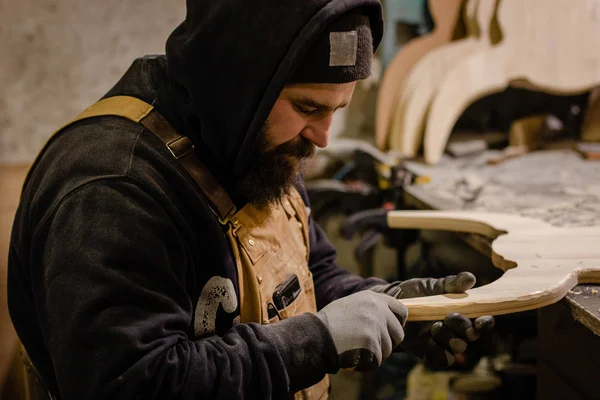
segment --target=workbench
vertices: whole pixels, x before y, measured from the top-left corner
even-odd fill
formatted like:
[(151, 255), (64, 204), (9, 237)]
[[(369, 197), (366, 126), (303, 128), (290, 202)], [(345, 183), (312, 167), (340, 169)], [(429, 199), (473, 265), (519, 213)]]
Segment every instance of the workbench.
[[(418, 162), (406, 162), (407, 169), (417, 175), (430, 177), (430, 183), (407, 186), (403, 192), (406, 206), (421, 209), (448, 210), (465, 210), (510, 213), (539, 219), (556, 226), (573, 227), (600, 225), (600, 161), (586, 161), (576, 151), (563, 149), (535, 152), (494, 165), (488, 165), (487, 160), (498, 152), (488, 151), (467, 157), (455, 158), (445, 156), (439, 164), (433, 166)], [(560, 303), (538, 310), (538, 398), (553, 399), (565, 398), (574, 399), (600, 398), (595, 382), (600, 374), (600, 285), (577, 285)], [(490, 244), (485, 238), (474, 235), (462, 235), (464, 240), (482, 253), (490, 253)]]

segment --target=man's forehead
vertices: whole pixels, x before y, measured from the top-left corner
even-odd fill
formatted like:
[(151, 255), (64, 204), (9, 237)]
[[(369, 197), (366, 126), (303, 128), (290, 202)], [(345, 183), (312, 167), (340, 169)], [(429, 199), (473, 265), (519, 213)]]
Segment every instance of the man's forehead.
[(328, 109), (334, 109), (345, 106), (351, 99), (354, 90), (355, 82), (340, 84), (299, 84), (286, 86), (281, 97), (294, 102), (301, 103), (310, 107), (316, 107)]

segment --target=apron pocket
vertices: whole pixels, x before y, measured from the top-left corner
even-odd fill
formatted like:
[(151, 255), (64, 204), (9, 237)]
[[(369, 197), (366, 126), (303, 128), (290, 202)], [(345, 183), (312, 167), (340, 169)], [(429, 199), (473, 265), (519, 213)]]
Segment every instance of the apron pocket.
[(295, 315), (305, 312), (303, 307), (306, 299), (306, 295), (303, 289), (295, 300), (290, 304), (282, 310), (279, 310), (279, 313), (282, 319), (286, 319)]
[[(308, 312), (311, 313), (316, 313), (316, 303), (314, 295), (314, 285), (312, 277), (312, 273), (308, 272), (308, 276), (301, 282), (301, 287), (302, 289), (297, 298), (290, 304), (282, 310), (278, 310), (282, 320), (290, 317)], [(269, 320), (270, 323), (276, 322), (280, 319), (277, 316)]]

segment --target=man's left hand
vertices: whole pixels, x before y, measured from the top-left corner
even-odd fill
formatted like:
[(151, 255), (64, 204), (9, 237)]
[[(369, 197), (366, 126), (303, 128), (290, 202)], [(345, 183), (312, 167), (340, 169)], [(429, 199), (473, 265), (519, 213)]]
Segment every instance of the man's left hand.
[[(461, 354), (466, 350), (468, 342), (472, 342), (476, 340), (485, 332), (489, 331), (493, 328), (495, 321), (492, 316), (482, 316), (472, 321), (458, 313), (450, 313), (444, 320), (433, 323), (409, 322), (406, 326), (406, 335), (402, 347), (423, 359), (428, 366), (437, 367), (451, 366), (454, 362), (456, 354)], [(474, 275), (468, 272), (463, 272), (456, 275), (449, 276), (442, 278), (416, 278), (405, 281), (371, 287), (370, 290), (387, 294), (398, 299), (412, 298), (451, 293), (462, 293), (471, 288), (475, 285), (476, 279)]]

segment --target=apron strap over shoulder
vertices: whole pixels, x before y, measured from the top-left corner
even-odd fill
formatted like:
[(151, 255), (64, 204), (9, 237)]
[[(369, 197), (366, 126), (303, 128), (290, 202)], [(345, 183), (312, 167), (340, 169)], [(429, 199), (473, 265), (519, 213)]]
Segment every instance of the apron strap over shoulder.
[(211, 208), (223, 225), (227, 224), (236, 213), (236, 207), (229, 196), (202, 162), (196, 156), (193, 143), (188, 137), (178, 134), (172, 125), (151, 105), (137, 98), (129, 96), (115, 96), (103, 99), (89, 107), (73, 120), (69, 124), (80, 120), (97, 116), (110, 115), (124, 117), (145, 127), (164, 143), (174, 159), (178, 160), (202, 190), (211, 203)]

